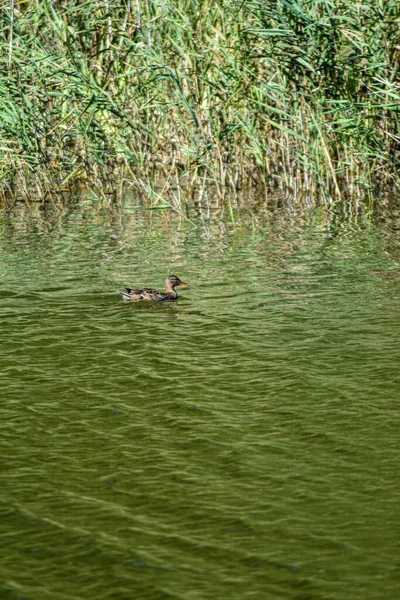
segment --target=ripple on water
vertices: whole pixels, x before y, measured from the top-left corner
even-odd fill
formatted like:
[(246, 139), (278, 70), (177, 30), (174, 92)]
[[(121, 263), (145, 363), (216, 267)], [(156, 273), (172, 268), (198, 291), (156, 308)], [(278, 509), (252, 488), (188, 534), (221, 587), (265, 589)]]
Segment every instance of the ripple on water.
[[(2, 267), (0, 282), (0, 384), (3, 414), (0, 441), (4, 461), (1, 484), (2, 532), (8, 546), (2, 557), (1, 598), (40, 600), (163, 598), (281, 598), (298, 600), (396, 598), (398, 587), (398, 447), (397, 420), (399, 391), (399, 242), (385, 224), (335, 223), (321, 211), (292, 217), (290, 229), (279, 215), (235, 225), (213, 218), (194, 227), (158, 215), (128, 214), (112, 222), (87, 208), (59, 214), (51, 226), (30, 227), (47, 216), (21, 215), (12, 229), (4, 216), (0, 240)], [(175, 303), (123, 304), (115, 291), (126, 285), (160, 285), (171, 270), (192, 284)]]

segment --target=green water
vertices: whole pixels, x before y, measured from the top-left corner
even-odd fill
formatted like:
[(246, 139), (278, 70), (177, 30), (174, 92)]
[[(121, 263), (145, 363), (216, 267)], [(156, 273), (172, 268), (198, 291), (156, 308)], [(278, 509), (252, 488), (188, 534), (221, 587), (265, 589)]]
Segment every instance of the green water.
[[(173, 214), (157, 211), (99, 209), (84, 203), (68, 210), (17, 208), (0, 214), (0, 342), (1, 450), (0, 511), (0, 600), (112, 600), (154, 599), (357, 600), (398, 599), (400, 578), (399, 451), (400, 345), (400, 224), (394, 217), (374, 222), (364, 217), (338, 218), (323, 211), (260, 213), (255, 216), (212, 213), (191, 216), (197, 228)], [(175, 303), (124, 304), (115, 291), (124, 286), (162, 286), (166, 275), (172, 272), (191, 284)]]

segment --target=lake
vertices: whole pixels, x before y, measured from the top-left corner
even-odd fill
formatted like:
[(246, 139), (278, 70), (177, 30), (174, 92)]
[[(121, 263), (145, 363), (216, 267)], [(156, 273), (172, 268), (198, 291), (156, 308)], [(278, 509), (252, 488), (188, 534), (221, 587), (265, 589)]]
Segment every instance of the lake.
[[(381, 218), (324, 209), (239, 211), (193, 210), (189, 221), (169, 210), (140, 210), (133, 201), (103, 208), (87, 199), (65, 208), (17, 206), (0, 213), (0, 277), (1, 515), (0, 599), (5, 600), (130, 600), (135, 599), (234, 600), (396, 600), (400, 589), (399, 545), (400, 255), (400, 223), (396, 212)], [(162, 287), (169, 272), (189, 283), (176, 302), (125, 303), (116, 292), (126, 286)]]

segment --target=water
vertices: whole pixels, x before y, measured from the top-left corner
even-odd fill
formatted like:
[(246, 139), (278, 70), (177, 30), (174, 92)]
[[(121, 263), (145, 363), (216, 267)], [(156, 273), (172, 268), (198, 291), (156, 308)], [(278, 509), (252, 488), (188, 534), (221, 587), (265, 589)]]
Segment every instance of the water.
[[(203, 218), (193, 215), (194, 225), (169, 212), (137, 210), (128, 203), (124, 210), (101, 210), (87, 202), (64, 211), (17, 208), (0, 214), (0, 334), (1, 456), (0, 509), (1, 513), (0, 598), (6, 600), (184, 599), (389, 600), (399, 597), (399, 450), (398, 415), (400, 392), (400, 238), (397, 218), (374, 222), (365, 217), (343, 219), (320, 210), (300, 213), (260, 211), (257, 215), (225, 216), (215, 211)], [(161, 286), (170, 271), (191, 284), (175, 303), (125, 304), (115, 292), (122, 286)]]

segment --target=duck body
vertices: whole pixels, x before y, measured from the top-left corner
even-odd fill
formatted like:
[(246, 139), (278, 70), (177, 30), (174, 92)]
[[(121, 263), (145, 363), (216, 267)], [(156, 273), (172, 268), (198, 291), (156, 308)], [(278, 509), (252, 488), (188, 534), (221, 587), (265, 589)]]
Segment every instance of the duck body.
[(174, 287), (189, 285), (180, 280), (179, 278), (171, 274), (166, 280), (165, 284), (166, 290), (165, 292), (152, 288), (127, 288), (119, 291), (125, 301), (140, 301), (144, 300), (151, 301), (161, 301), (174, 300), (178, 298), (178, 295)]
[(131, 301), (137, 301), (146, 300), (155, 301), (174, 300), (179, 296), (175, 291), (171, 293), (163, 292), (159, 290), (152, 288), (125, 288), (125, 290), (120, 290), (119, 292), (123, 297), (123, 299)]

